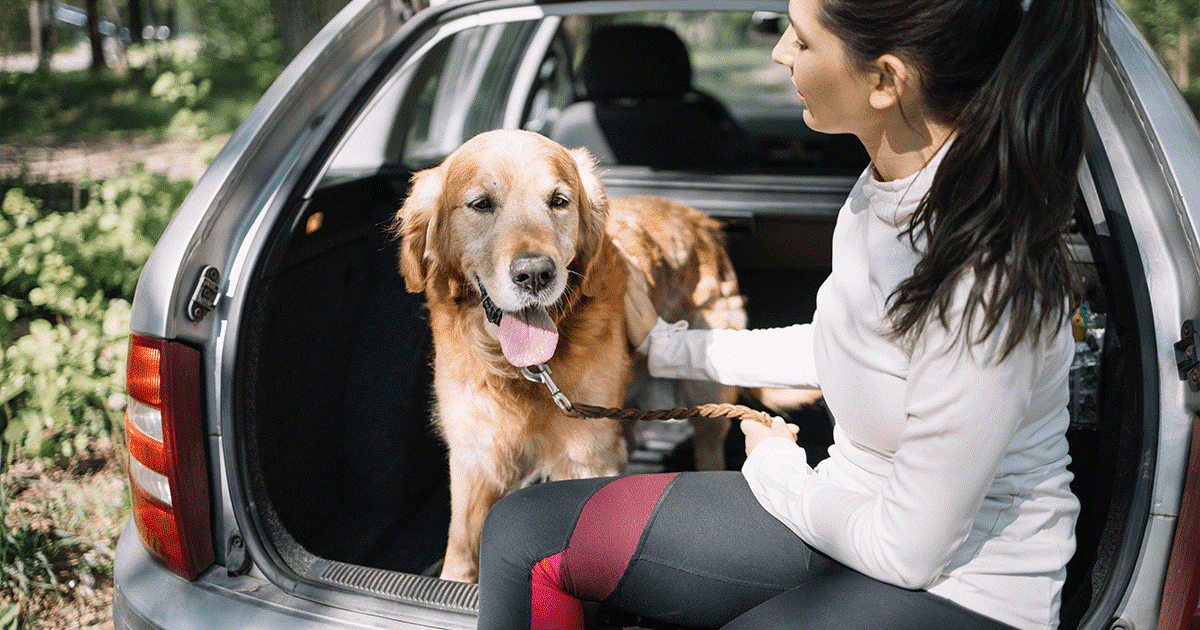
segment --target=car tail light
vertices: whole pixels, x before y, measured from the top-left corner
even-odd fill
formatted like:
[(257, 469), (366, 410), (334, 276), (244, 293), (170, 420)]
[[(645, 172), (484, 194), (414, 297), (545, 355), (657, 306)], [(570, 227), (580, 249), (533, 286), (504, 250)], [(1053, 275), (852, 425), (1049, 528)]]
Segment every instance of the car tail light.
[(1200, 415), (1193, 419), (1191, 446), (1182, 501), (1169, 563), (1157, 630), (1200, 630), (1200, 536)]
[(131, 335), (127, 369), (126, 439), (129, 451), (129, 470), (133, 515), (142, 542), (151, 555), (174, 572), (190, 581), (214, 561), (211, 532), (209, 496), (202, 416), (200, 353), (185, 345), (138, 335)]

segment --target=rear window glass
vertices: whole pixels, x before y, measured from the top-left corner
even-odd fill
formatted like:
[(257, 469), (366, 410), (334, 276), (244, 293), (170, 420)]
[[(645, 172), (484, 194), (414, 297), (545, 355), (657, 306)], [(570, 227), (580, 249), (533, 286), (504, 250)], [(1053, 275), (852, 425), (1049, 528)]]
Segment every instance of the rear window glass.
[(694, 86), (712, 95), (728, 105), (776, 105), (801, 109), (787, 69), (771, 61), (771, 52), (781, 33), (779, 27), (785, 16), (772, 12), (727, 12), (668, 11), (664, 12), (642, 12), (595, 16), (569, 21), (578, 52), (585, 49), (587, 33), (608, 24), (643, 24), (664, 26), (674, 31), (687, 44), (692, 65)]

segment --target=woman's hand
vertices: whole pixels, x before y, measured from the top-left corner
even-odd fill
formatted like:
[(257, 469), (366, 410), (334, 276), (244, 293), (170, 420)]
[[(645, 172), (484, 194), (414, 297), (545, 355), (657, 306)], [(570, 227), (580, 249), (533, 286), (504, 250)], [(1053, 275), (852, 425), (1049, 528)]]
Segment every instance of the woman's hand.
[(629, 264), (629, 278), (624, 298), (626, 319), (627, 337), (631, 346), (635, 348), (640, 346), (657, 322), (658, 315), (650, 297), (649, 288), (645, 275), (636, 266)]
[(768, 427), (760, 422), (752, 420), (742, 420), (740, 424), (741, 429), (745, 435), (745, 449), (747, 456), (763, 441), (772, 437), (784, 437), (796, 442), (799, 429), (798, 425), (785, 423), (782, 418), (774, 417), (772, 421), (772, 425)]

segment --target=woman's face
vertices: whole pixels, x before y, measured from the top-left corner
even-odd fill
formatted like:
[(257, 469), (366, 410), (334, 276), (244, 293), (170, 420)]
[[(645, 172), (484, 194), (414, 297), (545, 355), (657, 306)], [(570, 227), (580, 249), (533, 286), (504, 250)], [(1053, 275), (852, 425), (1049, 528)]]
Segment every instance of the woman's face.
[(812, 130), (827, 133), (853, 133), (861, 137), (877, 119), (877, 112), (870, 106), (869, 95), (878, 75), (857, 70), (848, 60), (841, 40), (821, 24), (819, 17), (822, 0), (789, 0), (789, 25), (772, 52), (772, 60), (789, 68), (801, 102), (805, 104), (804, 120)]

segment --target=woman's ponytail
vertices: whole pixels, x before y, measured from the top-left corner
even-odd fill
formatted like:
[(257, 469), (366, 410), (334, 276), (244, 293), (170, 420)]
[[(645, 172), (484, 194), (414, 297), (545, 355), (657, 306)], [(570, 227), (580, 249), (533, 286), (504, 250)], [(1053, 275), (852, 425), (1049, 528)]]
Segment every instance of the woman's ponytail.
[[(1023, 12), (1019, 0), (882, 0), (855, 8), (862, 0), (825, 0), (823, 22), (842, 38), (852, 59), (863, 61), (891, 52), (916, 65), (929, 112), (958, 132), (909, 227), (909, 237), (924, 254), (912, 277), (901, 283), (888, 303), (895, 335), (911, 338), (934, 318), (944, 322), (959, 280), (972, 277), (963, 332), (973, 341), (994, 332), (1008, 309), (1001, 357), (1026, 338), (1061, 324), (1076, 286), (1064, 237), (1078, 202), (1077, 174), (1085, 146), (1085, 96), (1098, 45), (1098, 15), (1096, 0), (1036, 0)], [(880, 4), (894, 13), (879, 16)], [(876, 25), (861, 23), (866, 14)]]

